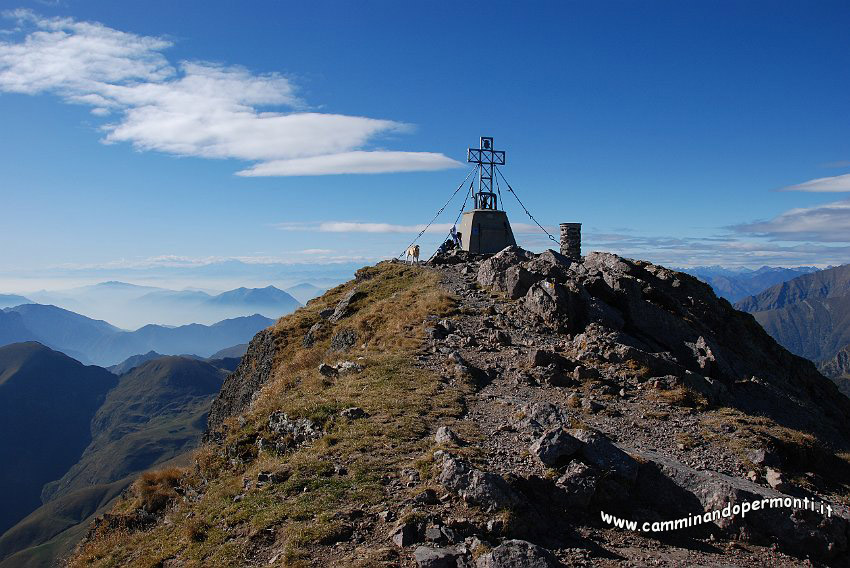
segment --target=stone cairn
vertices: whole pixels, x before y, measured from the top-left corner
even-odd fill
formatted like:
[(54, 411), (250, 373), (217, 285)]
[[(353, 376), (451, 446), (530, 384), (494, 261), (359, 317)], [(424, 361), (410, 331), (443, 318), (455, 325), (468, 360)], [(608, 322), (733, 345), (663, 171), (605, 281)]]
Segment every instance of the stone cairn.
[(573, 259), (581, 259), (581, 223), (562, 223), (560, 226), (560, 251), (563, 255)]

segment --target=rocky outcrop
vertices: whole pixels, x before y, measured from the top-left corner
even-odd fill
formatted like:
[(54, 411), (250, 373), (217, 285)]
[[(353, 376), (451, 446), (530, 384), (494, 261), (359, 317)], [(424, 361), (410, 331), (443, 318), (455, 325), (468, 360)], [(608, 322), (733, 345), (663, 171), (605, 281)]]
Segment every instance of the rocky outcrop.
[(748, 412), (766, 414), (783, 425), (808, 430), (835, 442), (845, 437), (835, 426), (850, 417), (850, 400), (839, 396), (836, 388), (818, 373), (811, 363), (784, 350), (771, 339), (750, 316), (737, 311), (726, 301), (716, 297), (709, 286), (693, 277), (645, 262), (625, 259), (609, 253), (591, 253), (581, 262), (574, 262), (551, 250), (535, 256), (517, 247), (509, 247), (479, 264), (477, 282), (515, 297), (519, 303), (514, 315), (533, 325), (572, 336), (576, 359), (593, 358), (609, 364), (614, 372), (651, 377), (668, 376), (713, 404), (730, 404)]
[(445, 488), (453, 492), (468, 502), (480, 506), (488, 512), (511, 507), (517, 505), (521, 500), (517, 494), (502, 477), (494, 473), (482, 471), (471, 466), (467, 462), (450, 456), (446, 456), (442, 465), (439, 481)]
[(274, 333), (270, 328), (258, 333), (250, 342), (246, 354), (234, 372), (227, 377), (218, 396), (213, 402), (209, 413), (207, 422), (208, 432), (212, 432), (221, 426), (225, 419), (238, 414), (246, 409), (260, 389), (271, 377), (275, 367), (275, 356), (277, 350)]

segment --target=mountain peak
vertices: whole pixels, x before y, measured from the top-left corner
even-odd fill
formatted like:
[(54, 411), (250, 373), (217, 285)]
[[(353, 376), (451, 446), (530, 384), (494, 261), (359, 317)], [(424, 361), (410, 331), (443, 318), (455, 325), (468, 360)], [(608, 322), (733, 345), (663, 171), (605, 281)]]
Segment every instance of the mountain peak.
[[(136, 483), (114, 510), (130, 527), (139, 522), (153, 484), (180, 489), (146, 521), (146, 532), (115, 532), (107, 519), (97, 522), (71, 565), (81, 565), (107, 557), (117, 564), (139, 557), (179, 563), (214, 552), (224, 564), (264, 562), (280, 553), (333, 565), (389, 562), (424, 566), (434, 556), (461, 566), (476, 561), (482, 566), (604, 562), (616, 555), (626, 563), (641, 564), (650, 554), (677, 563), (759, 566), (768, 561), (790, 567), (807, 557), (828, 562), (848, 555), (848, 513), (836, 505), (834, 516), (794, 514), (779, 508), (694, 528), (682, 533), (711, 547), (650, 538), (638, 531), (630, 532), (624, 548), (622, 531), (600, 525), (601, 511), (646, 524), (692, 517), (729, 504), (795, 495), (794, 485), (805, 480), (807, 495), (833, 504), (847, 495), (850, 402), (808, 362), (782, 349), (747, 315), (735, 310), (696, 278), (648, 263), (597, 252), (575, 261), (550, 250), (537, 255), (513, 246), (489, 258), (459, 253), (438, 256), (426, 267), (391, 261), (361, 269), (353, 279), (256, 335), (237, 369), (226, 380), (210, 411), (207, 441), (194, 465)], [(269, 539), (255, 540), (258, 507)], [(230, 548), (223, 548), (217, 526), (230, 526)], [(166, 552), (157, 536), (167, 533), (174, 541)], [(513, 557), (526, 558), (526, 564), (499, 564)]]

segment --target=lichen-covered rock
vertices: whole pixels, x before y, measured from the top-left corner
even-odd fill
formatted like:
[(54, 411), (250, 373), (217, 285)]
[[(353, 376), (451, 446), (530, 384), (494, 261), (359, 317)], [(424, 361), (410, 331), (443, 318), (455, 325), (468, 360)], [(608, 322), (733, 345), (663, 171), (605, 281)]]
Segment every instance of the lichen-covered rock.
[(269, 430), (278, 437), (290, 440), (292, 445), (299, 445), (314, 440), (322, 435), (322, 431), (315, 423), (308, 419), (302, 418), (295, 419), (291, 418), (285, 413), (281, 411), (276, 411), (269, 416), (268, 423)]
[(331, 340), (330, 349), (332, 351), (346, 351), (352, 348), (356, 344), (358, 337), (357, 332), (352, 329), (345, 328), (335, 334)]

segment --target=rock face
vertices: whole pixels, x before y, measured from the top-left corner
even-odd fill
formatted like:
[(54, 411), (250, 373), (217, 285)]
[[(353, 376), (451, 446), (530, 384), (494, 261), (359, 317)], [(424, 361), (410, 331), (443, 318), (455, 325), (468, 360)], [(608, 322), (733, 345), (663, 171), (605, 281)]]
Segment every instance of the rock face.
[[(476, 281), (512, 295), (518, 289), (510, 287), (508, 271), (519, 266), (527, 273), (528, 290), (519, 300), (522, 308), (517, 316), (551, 331), (570, 334), (579, 353), (615, 365), (631, 364), (651, 376), (669, 375), (714, 403), (728, 403), (749, 412), (765, 413), (791, 427), (808, 429), (835, 441), (844, 437), (834, 426), (850, 414), (850, 402), (819, 375), (811, 363), (784, 350), (764, 332), (751, 317), (733, 309), (729, 303), (716, 297), (709, 286), (693, 277), (644, 262), (627, 260), (608, 253), (591, 253), (580, 264), (551, 251), (535, 256), (513, 246), (481, 263)], [(787, 405), (790, 400), (802, 400), (818, 402)], [(821, 420), (821, 412), (830, 417), (830, 421)], [(748, 383), (735, 389), (736, 383)], [(749, 380), (758, 376), (759, 382)]]
[(217, 398), (213, 402), (207, 419), (208, 431), (212, 431), (220, 427), (224, 420), (229, 417), (237, 414), (247, 408), (255, 395), (265, 383), (269, 380), (274, 369), (276, 349), (274, 334), (271, 330), (264, 330), (257, 334), (250, 342), (246, 354), (235, 371), (227, 377)]

